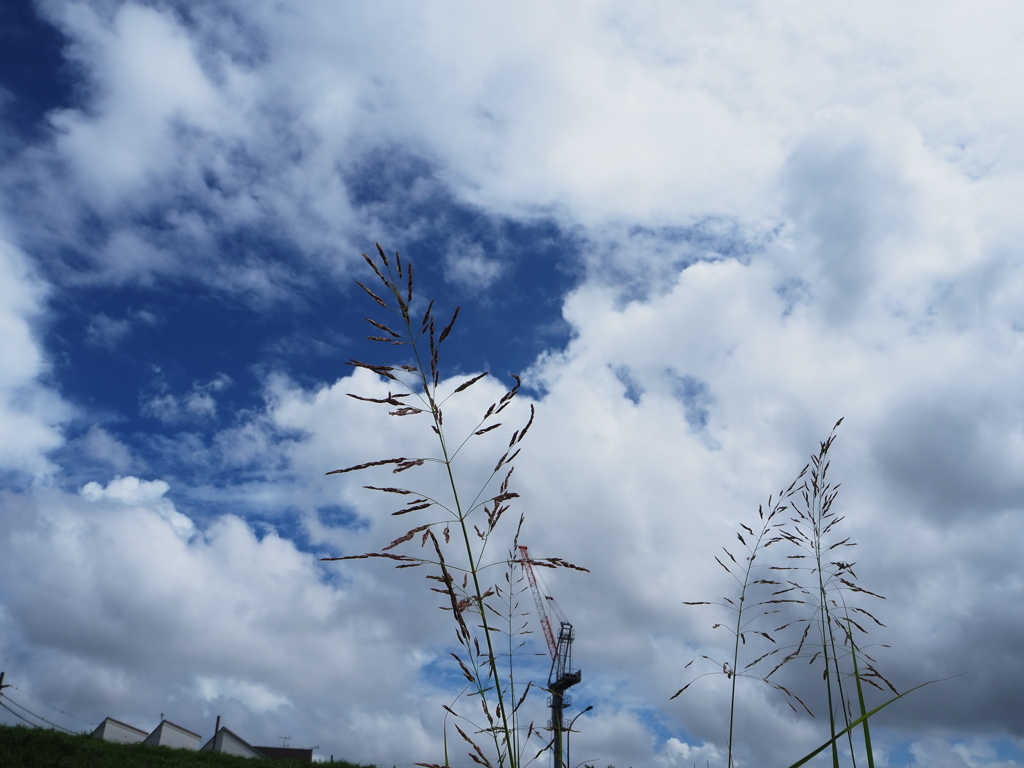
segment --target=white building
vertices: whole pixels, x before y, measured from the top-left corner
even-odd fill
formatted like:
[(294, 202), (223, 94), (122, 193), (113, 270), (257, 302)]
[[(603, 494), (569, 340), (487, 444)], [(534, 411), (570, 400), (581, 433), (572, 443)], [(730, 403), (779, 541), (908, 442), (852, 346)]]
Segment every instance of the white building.
[(266, 756), (242, 739), (227, 728), (220, 728), (212, 738), (202, 747), (201, 751), (219, 752), (246, 757), (264, 758)]
[[(220, 718), (217, 719), (217, 729), (215, 735), (200, 748), (201, 736), (164, 719), (149, 735), (142, 730), (108, 717), (92, 732), (92, 737), (110, 741), (126, 743), (142, 743), (152, 746), (162, 746), (179, 749), (219, 752), (245, 757), (266, 758), (265, 754), (228, 729), (219, 727)], [(311, 761), (312, 750), (275, 750), (301, 754), (289, 754), (288, 757)]]
[(198, 750), (202, 739), (199, 735), (166, 720), (163, 720), (152, 733), (147, 736), (143, 743), (152, 746), (163, 746), (181, 749)]
[(91, 737), (107, 741), (126, 743), (137, 743), (145, 741), (147, 737), (146, 732), (109, 717), (108, 717), (92, 732)]

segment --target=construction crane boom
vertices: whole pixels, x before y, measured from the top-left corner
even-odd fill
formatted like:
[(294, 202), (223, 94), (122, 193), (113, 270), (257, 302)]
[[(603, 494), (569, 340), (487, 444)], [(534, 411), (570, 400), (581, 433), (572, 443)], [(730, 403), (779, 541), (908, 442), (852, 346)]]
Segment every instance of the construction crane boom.
[(552, 660), (552, 664), (548, 682), (548, 690), (550, 694), (551, 728), (554, 734), (552, 745), (555, 768), (564, 768), (562, 752), (563, 710), (571, 704), (571, 699), (564, 692), (581, 681), (582, 675), (580, 670), (572, 670), (571, 648), (575, 635), (572, 623), (561, 619), (558, 635), (556, 640), (531, 563), (528, 548), (520, 545), (521, 562), (533, 594), (545, 638)]
[(533, 594), (537, 611), (542, 627), (543, 634), (552, 658), (557, 658), (557, 646), (548, 616), (543, 604), (542, 596), (531, 564), (527, 546), (520, 546), (521, 562)]

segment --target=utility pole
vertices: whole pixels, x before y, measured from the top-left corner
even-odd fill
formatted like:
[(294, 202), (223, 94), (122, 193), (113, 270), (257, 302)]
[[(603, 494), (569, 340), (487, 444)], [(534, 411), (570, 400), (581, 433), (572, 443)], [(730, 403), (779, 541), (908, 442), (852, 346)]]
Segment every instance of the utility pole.
[(573, 726), (578, 718), (584, 714), (592, 710), (594, 707), (590, 705), (575, 716), (570, 723), (566, 731), (566, 736), (565, 740), (566, 748), (566, 768), (572, 768), (570, 754), (570, 736), (573, 731)]

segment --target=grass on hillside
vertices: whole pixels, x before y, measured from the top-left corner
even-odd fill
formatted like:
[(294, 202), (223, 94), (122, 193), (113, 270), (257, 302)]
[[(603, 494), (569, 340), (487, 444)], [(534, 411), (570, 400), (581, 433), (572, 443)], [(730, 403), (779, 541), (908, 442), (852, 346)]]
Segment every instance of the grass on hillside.
[[(52, 730), (35, 729), (22, 726), (0, 726), (0, 763), (5, 768), (123, 768), (128, 765), (134, 768), (251, 768), (255, 765), (272, 765), (276, 768), (298, 768), (309, 764), (291, 760), (265, 761), (231, 755), (135, 744), (125, 744), (101, 741), (84, 734), (67, 734)], [(376, 768), (343, 761), (336, 761), (332, 764), (343, 768)]]

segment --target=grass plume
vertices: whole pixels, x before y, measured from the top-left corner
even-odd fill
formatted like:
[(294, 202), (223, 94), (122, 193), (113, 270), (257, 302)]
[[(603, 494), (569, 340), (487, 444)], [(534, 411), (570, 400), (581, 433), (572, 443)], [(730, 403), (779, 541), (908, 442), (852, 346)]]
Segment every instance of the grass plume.
[[(852, 767), (856, 768), (855, 732), (859, 730), (868, 768), (874, 768), (869, 717), (903, 696), (877, 669), (874, 659), (865, 652), (865, 639), (871, 626), (884, 626), (870, 610), (856, 603), (862, 598), (879, 601), (884, 597), (859, 585), (854, 566), (843, 554), (856, 544), (838, 532), (843, 519), (834, 508), (840, 486), (830, 483), (830, 454), (841, 418), (788, 488), (758, 510), (757, 528), (741, 524), (737, 537), (742, 549), (740, 559), (724, 548), (725, 559), (714, 558), (734, 579), (738, 593), (718, 601), (692, 601), (684, 604), (717, 606), (731, 614), (731, 621), (713, 625), (731, 632), (732, 660), (721, 661), (702, 654), (688, 663), (687, 668), (698, 661), (713, 664), (714, 670), (694, 677), (670, 698), (678, 697), (699, 679), (710, 674), (725, 674), (731, 681), (727, 763), (733, 768), (738, 678), (754, 679), (783, 694), (792, 710), (814, 716), (809, 706), (792, 690), (777, 679), (776, 674), (799, 658), (808, 659), (811, 667), (820, 670), (829, 725), (829, 740), (818, 750), (793, 765), (799, 766), (826, 749), (830, 749), (833, 768), (841, 766), (840, 741), (845, 738)], [(883, 704), (869, 711), (864, 686), (895, 694)], [(763, 556), (770, 546), (776, 558), (769, 561)]]
[[(512, 546), (504, 555), (493, 556), (488, 547), (519, 494), (512, 489), (514, 462), (536, 416), (532, 403), (526, 421), (512, 432), (489, 473), (468, 491), (456, 478), (455, 466), (470, 440), (485, 440), (492, 445), (498, 429), (510, 429), (502, 420), (522, 387), (519, 377), (512, 375), (513, 385), (487, 407), (468, 433), (453, 437), (444, 425), (444, 407), (489, 375), (484, 371), (445, 391), (442, 385), (441, 350), (457, 325), (459, 307), (438, 333), (433, 300), (428, 303), (422, 316), (413, 318), (413, 267), (396, 253), (391, 259), (378, 244), (376, 258), (362, 254), (377, 280), (373, 288), (357, 283), (377, 307), (388, 312), (382, 319), (368, 318), (373, 342), (405, 348), (407, 361), (399, 366), (351, 360), (349, 365), (368, 370), (399, 391), (378, 398), (352, 393), (353, 398), (385, 409), (388, 416), (424, 423), (434, 435), (438, 453), (431, 456), (376, 459), (326, 473), (339, 474), (390, 467), (393, 474), (434, 470), (442, 472), (444, 492), (435, 496), (406, 484), (365, 486), (369, 491), (401, 498), (393, 516), (406, 516), (415, 521), (405, 533), (374, 552), (323, 559), (328, 560), (379, 558), (391, 560), (400, 568), (428, 567), (428, 589), (441, 597), (442, 605), (454, 623), (460, 650), (451, 654), (466, 681), (467, 705), (445, 707), (445, 723), (449, 717), (459, 739), (469, 746), (468, 758), (481, 766), (516, 768), (527, 763), (525, 742), (538, 729), (520, 727), (518, 714), (531, 685), (519, 690), (513, 663), (527, 622), (517, 603), (522, 577), (516, 575), (516, 548), (524, 520), (521, 513), (511, 538)], [(555, 567), (576, 567), (557, 558), (549, 559)], [(449, 741), (446, 727), (444, 765), (449, 762)]]

